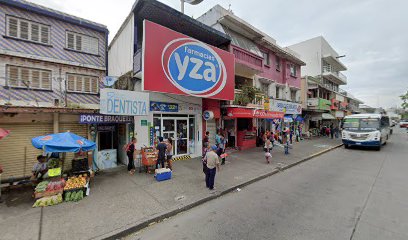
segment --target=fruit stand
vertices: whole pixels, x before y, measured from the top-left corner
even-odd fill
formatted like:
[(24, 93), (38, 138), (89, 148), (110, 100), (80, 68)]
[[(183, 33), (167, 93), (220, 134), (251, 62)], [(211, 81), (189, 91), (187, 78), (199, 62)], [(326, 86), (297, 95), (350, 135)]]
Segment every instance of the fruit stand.
[[(42, 207), (55, 205), (65, 201), (79, 201), (85, 196), (89, 194), (90, 186), (89, 188), (90, 172), (88, 165), (88, 159), (83, 158), (81, 159), (74, 159), (72, 163), (72, 176), (68, 177), (61, 177), (62, 173), (61, 169), (62, 165), (60, 159), (50, 159), (48, 163), (48, 178), (38, 184), (35, 190), (34, 196), (37, 200), (32, 207)], [(40, 136), (32, 139), (33, 146), (44, 151), (44, 153), (55, 153), (72, 152), (76, 153), (81, 152), (86, 152), (96, 148), (96, 144), (93, 142), (69, 132), (64, 133), (52, 134), (44, 136)]]
[[(155, 167), (157, 162), (158, 155), (154, 148), (152, 147), (146, 147), (141, 149), (142, 160), (142, 164), (144, 168), (145, 167), (146, 172), (150, 173), (154, 172)], [(152, 169), (150, 168), (153, 168), (153, 171), (151, 171)]]

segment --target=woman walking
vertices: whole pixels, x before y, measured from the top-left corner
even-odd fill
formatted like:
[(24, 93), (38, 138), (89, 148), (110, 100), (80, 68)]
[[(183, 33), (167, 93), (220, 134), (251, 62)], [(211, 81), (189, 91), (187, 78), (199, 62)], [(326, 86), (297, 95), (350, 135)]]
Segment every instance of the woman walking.
[(172, 151), (173, 153), (172, 141), (173, 141), (171, 137), (170, 136), (167, 140), (166, 157), (167, 165), (170, 170), (172, 170)]
[(267, 139), (264, 146), (265, 156), (265, 158), (268, 164), (270, 163), (270, 160), (269, 160), (271, 156), (272, 144), (270, 140), (271, 139)]

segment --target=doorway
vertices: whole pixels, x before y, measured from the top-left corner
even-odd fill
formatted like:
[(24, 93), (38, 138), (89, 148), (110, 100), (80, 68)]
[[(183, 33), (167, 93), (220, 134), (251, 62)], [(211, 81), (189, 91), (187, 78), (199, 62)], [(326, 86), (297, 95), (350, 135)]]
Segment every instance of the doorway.
[(172, 139), (173, 151), (173, 155), (184, 155), (189, 153), (189, 145), (188, 141), (189, 131), (188, 122), (188, 118), (176, 118), (172, 117), (174, 118), (162, 118), (162, 131), (161, 135), (164, 139), (168, 139), (170, 136)]

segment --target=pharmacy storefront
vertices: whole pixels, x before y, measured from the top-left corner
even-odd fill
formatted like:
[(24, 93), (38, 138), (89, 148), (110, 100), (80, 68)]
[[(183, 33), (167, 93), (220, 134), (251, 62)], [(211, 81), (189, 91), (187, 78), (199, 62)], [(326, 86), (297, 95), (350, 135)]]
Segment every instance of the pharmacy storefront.
[(138, 147), (157, 145), (158, 137), (161, 136), (165, 139), (172, 138), (174, 156), (189, 156), (194, 157), (201, 156), (203, 124), (203, 99), (234, 100), (234, 58), (232, 54), (211, 46), (152, 22), (144, 20), (143, 59), (143, 69), (141, 85), (135, 87), (138, 91), (149, 92), (150, 98), (148, 116), (135, 116), (135, 134), (138, 139)]

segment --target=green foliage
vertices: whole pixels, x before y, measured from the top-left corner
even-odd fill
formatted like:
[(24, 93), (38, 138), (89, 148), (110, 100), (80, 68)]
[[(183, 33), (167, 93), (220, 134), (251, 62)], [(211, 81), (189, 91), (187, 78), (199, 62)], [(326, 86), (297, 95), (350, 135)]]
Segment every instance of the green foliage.
[(243, 85), (240, 90), (243, 92), (241, 92), (236, 94), (235, 97), (234, 104), (239, 105), (245, 106), (250, 103), (251, 103), (255, 100), (259, 100), (256, 95), (261, 92), (258, 88), (251, 86)]
[(400, 96), (400, 97), (403, 102), (401, 105), (401, 106), (404, 110), (408, 108), (408, 89), (407, 92), (403, 95)]

